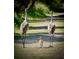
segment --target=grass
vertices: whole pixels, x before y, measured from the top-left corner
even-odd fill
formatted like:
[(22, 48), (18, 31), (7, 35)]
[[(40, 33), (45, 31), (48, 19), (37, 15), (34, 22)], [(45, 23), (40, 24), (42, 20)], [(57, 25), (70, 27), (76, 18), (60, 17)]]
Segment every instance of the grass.
[[(46, 33), (49, 32), (45, 29), (41, 29), (43, 30), (28, 30), (27, 34), (28, 33), (43, 33), (41, 32)], [(64, 29), (56, 29), (55, 33), (63, 33), (64, 31)]]
[[(30, 22), (29, 25), (29, 30), (28, 29), (27, 34), (42, 33), (48, 33), (47, 29), (36, 29), (30, 28), (31, 27), (36, 27), (41, 26), (39, 27), (44, 26), (48, 26), (49, 22), (49, 21), (38, 22), (32, 21), (34, 22)], [(55, 23), (56, 27), (59, 27), (57, 28), (56, 28), (55, 33), (64, 33), (64, 20), (56, 20)], [(15, 27), (14, 32), (20, 34), (20, 32), (19, 28)], [(61, 28), (60, 29), (60, 27), (61, 27)]]
[[(33, 22), (28, 24), (30, 25), (28, 26), (47, 26), (49, 22), (34, 22), (36, 23)], [(64, 22), (62, 21), (55, 21), (56, 26), (62, 26), (63, 27), (64, 26)]]
[[(29, 30), (28, 29), (27, 34), (33, 33), (31, 34), (36, 33), (47, 33), (49, 32), (45, 29), (41, 29), (43, 30)], [(56, 28), (55, 33), (64, 33), (64, 29), (57, 29)], [(19, 33), (20, 35), (20, 30), (16, 30), (15, 34), (16, 33)]]

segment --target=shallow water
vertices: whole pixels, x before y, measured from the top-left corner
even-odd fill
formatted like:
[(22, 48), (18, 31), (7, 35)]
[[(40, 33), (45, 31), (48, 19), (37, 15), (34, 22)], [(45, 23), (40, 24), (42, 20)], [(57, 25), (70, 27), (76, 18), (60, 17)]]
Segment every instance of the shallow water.
[[(17, 40), (17, 39), (13, 41), (16, 43), (22, 43), (23, 39), (25, 39), (25, 42), (28, 43), (32, 43), (36, 42), (39, 38), (41, 36), (43, 40), (49, 42), (50, 40), (50, 36), (38, 35), (34, 35), (30, 36), (22, 37), (21, 38)], [(62, 35), (56, 35), (53, 37), (52, 35), (52, 40), (55, 41), (64, 41), (64, 36)]]

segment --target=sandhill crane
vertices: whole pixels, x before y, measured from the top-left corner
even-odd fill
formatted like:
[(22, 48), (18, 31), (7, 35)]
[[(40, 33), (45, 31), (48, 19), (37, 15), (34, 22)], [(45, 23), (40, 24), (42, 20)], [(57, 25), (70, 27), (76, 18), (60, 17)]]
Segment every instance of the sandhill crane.
[(50, 47), (53, 47), (53, 41), (52, 34), (54, 38), (55, 27), (56, 27), (53, 19), (52, 18), (52, 13), (51, 15), (51, 20), (49, 24), (48, 25), (48, 31), (50, 38)]
[[(27, 9), (25, 7), (25, 19), (21, 24), (20, 28), (21, 36), (25, 37), (26, 36), (27, 28), (28, 30), (28, 25), (29, 25), (27, 21)], [(25, 48), (25, 39), (23, 37), (23, 48)]]

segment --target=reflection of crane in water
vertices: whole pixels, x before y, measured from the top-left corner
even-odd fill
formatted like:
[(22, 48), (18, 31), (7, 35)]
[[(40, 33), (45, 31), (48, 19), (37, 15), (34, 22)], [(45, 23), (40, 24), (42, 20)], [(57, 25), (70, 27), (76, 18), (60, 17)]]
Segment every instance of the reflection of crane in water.
[[(27, 18), (27, 9), (25, 7), (25, 19), (21, 24), (20, 28), (21, 36), (24, 35), (22, 36), (25, 37), (28, 27), (29, 23), (28, 25)], [(23, 38), (23, 49), (25, 46), (25, 39)]]
[[(50, 36), (50, 47), (53, 47), (53, 39), (55, 30), (55, 26), (56, 27), (53, 19), (52, 18), (52, 13), (51, 16), (51, 20), (49, 24), (48, 25), (48, 32)], [(53, 35), (53, 36), (52, 37), (52, 35)]]

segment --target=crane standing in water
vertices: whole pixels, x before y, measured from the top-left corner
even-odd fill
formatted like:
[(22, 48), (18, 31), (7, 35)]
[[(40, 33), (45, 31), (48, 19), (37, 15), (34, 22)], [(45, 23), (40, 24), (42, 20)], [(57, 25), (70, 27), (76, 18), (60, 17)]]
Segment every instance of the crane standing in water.
[(22, 38), (23, 40), (23, 48), (25, 48), (25, 39), (26, 35), (29, 25), (28, 21), (26, 20), (28, 20), (27, 16), (27, 12), (30, 7), (31, 6), (33, 1), (31, 0), (30, 1), (27, 7), (25, 7), (25, 20), (22, 22), (20, 27), (21, 37), (24, 37)]
[(50, 47), (53, 47), (53, 40), (55, 29), (56, 27), (53, 19), (52, 18), (52, 12), (51, 14), (51, 20), (49, 24), (48, 25), (48, 31), (50, 38)]
[(27, 17), (27, 8), (25, 8), (25, 20), (22, 22), (20, 27), (21, 37), (23, 36), (22, 40), (23, 39), (23, 48), (25, 48), (25, 38), (24, 37), (26, 36), (27, 28), (28, 30), (28, 25), (29, 25), (27, 21), (28, 20)]

